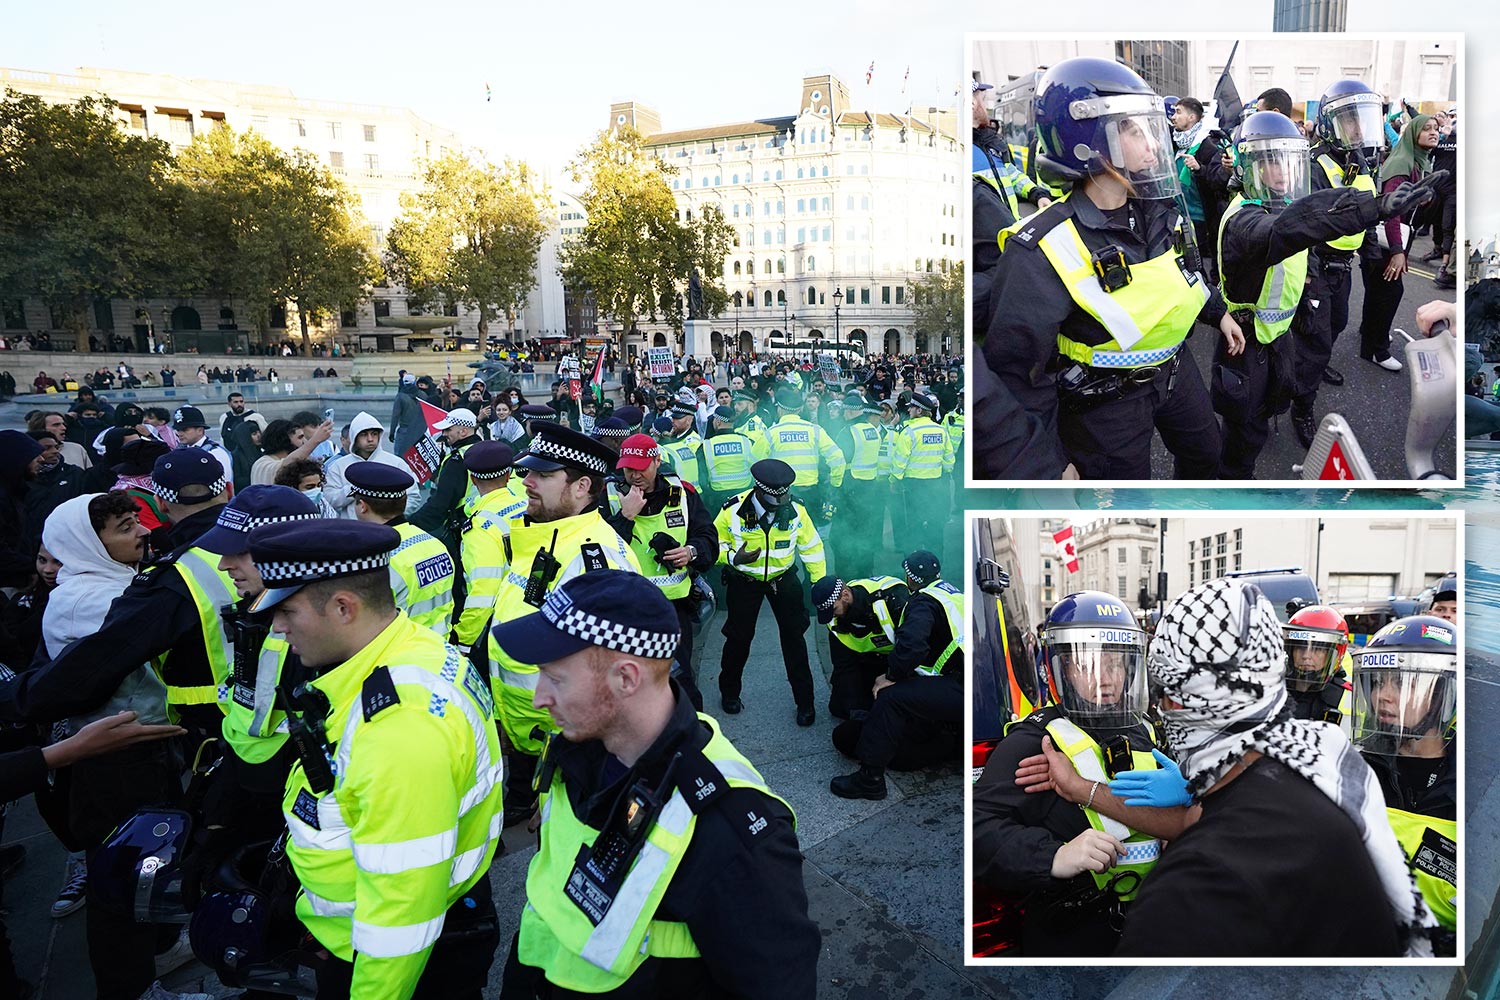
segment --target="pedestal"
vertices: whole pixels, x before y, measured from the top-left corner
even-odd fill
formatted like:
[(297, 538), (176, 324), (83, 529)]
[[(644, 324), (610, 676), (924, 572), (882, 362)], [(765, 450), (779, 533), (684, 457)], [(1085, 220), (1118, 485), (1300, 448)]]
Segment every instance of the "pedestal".
[(700, 361), (705, 361), (712, 356), (711, 332), (711, 325), (708, 321), (689, 319), (684, 322), (684, 356), (693, 358)]

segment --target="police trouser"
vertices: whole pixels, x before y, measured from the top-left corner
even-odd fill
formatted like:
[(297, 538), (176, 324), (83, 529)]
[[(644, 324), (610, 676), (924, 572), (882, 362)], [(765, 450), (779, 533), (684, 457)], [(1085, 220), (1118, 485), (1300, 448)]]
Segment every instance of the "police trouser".
[[(115, 827), (142, 808), (158, 805), (179, 806), (182, 800), (182, 756), (174, 740), (132, 746), (73, 764), (69, 814), (72, 833), (84, 846), (90, 861)], [(135, 922), (133, 914), (113, 909), (97, 897), (98, 879), (89, 878), (85, 918), (88, 954), (100, 1000), (135, 1000), (150, 987), (155, 977), (154, 955), (168, 947), (180, 934), (177, 926)]]
[(960, 671), (937, 677), (918, 675), (884, 688), (875, 699), (855, 749), (855, 755), (865, 766), (887, 767), (907, 742), (927, 742), (934, 730), (945, 725), (961, 725), (963, 717), (964, 687)]
[(886, 654), (871, 651), (859, 652), (851, 649), (830, 631), (825, 638), (829, 645), (832, 672), (828, 710), (831, 715), (840, 719), (847, 719), (853, 711), (869, 710), (874, 699), (871, 690), (877, 678), (886, 672)]
[(903, 555), (917, 549), (926, 549), (941, 557), (943, 531), (950, 514), (947, 483), (941, 475), (930, 479), (904, 478), (898, 482), (892, 494), (892, 503), (904, 506), (907, 511), (906, 530), (898, 547)]
[(672, 674), (698, 711), (703, 707), (702, 695), (696, 683), (696, 675), (693, 660), (693, 639), (696, 623), (693, 600), (691, 595), (671, 600), (678, 618), (681, 635), (674, 656), (680, 671)]
[[(489, 874), (487, 869), (474, 886), (450, 907), (445, 916), (442, 934), (434, 944), (425, 967), (412, 996), (415, 1000), (481, 1000), (500, 937)], [(346, 1000), (350, 995), (354, 965), (331, 955), (317, 970), (317, 1000)]]
[(1322, 259), (1315, 253), (1309, 256), (1308, 279), (1292, 332), (1296, 339), (1297, 355), (1294, 403), (1298, 413), (1312, 413), (1324, 370), (1329, 365), (1337, 335), (1347, 326), (1352, 257)]
[(804, 591), (797, 568), (793, 566), (778, 577), (763, 582), (731, 569), (725, 571), (727, 618), (722, 630), (725, 641), (722, 653), (719, 686), (723, 699), (739, 698), (742, 690), (742, 675), (756, 631), (756, 625), (763, 599), (769, 602), (777, 624), (786, 673), (798, 710), (813, 710), (813, 683), (804, 637), (810, 619), (804, 604)]
[(1149, 383), (1108, 399), (1075, 401), (1063, 397), (1059, 410), (1059, 435), (1067, 453), (1082, 479), (1142, 480), (1151, 478), (1151, 430), (1154, 425), (1174, 460), (1174, 479), (1210, 479), (1216, 476), (1220, 453), (1220, 432), (1206, 388), (1193, 357), (1185, 345), (1175, 354), (1176, 370), (1172, 372), (1172, 362), (1165, 363)]
[(1261, 344), (1255, 337), (1253, 330), (1247, 327), (1245, 350), (1236, 357), (1228, 356), (1222, 341), (1216, 353), (1216, 365), (1222, 365), (1239, 378), (1238, 395), (1231, 401), (1219, 400), (1220, 412), (1224, 419), (1223, 450), (1218, 469), (1219, 478), (1229, 480), (1254, 479), (1257, 459), (1269, 436), (1269, 417), (1285, 410), (1282, 401), (1289, 395), (1284, 373), (1290, 367), (1281, 359), (1295, 347), (1291, 335), (1285, 334), (1271, 345)]
[(1404, 293), (1404, 279), (1399, 277), (1393, 281), (1386, 281), (1383, 275), (1388, 259), (1384, 254), (1375, 259), (1361, 260), (1365, 292), (1360, 329), (1361, 340), (1360, 357), (1376, 358), (1390, 353), (1390, 330)]

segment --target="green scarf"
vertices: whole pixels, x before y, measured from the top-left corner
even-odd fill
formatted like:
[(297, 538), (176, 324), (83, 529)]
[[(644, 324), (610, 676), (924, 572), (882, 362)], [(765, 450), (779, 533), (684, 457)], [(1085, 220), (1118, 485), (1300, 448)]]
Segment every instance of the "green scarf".
[(1381, 187), (1391, 178), (1409, 178), (1415, 169), (1423, 176), (1431, 171), (1431, 151), (1417, 146), (1416, 138), (1431, 116), (1417, 113), (1402, 132), (1396, 145), (1389, 154), (1380, 170), (1378, 178)]

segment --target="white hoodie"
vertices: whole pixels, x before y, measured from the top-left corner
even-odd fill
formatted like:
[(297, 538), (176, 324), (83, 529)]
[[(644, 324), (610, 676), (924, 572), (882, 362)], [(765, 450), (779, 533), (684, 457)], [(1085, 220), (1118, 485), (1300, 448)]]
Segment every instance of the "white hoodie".
[[(365, 461), (356, 454), (352, 453), (330, 460), (324, 467), (325, 482), (322, 498), (337, 511), (340, 518), (356, 519), (356, 509), (345, 474), (347, 467), (354, 462)], [(380, 444), (368, 460), (378, 462), (402, 469), (410, 474), (411, 470), (405, 461), (388, 450), (388, 442), (383, 425), (372, 414), (361, 410), (350, 422), (349, 439), (352, 448), (360, 432), (373, 429), (382, 431)], [(407, 493), (406, 514), (415, 511), (422, 503), (420, 485), (414, 483)]]
[[(43, 529), (43, 544), (63, 565), (58, 575), (58, 586), (49, 597), (43, 620), (43, 636), (49, 657), (56, 658), (69, 643), (98, 632), (114, 600), (123, 593), (136, 574), (136, 565), (120, 563), (111, 558), (90, 522), (88, 504), (97, 494), (87, 494), (64, 501), (48, 516)], [(75, 731), (83, 725), (126, 709), (136, 712), (140, 723), (166, 723), (165, 701), (166, 689), (150, 664), (143, 664), (123, 681), (109, 701), (99, 709), (71, 719)]]

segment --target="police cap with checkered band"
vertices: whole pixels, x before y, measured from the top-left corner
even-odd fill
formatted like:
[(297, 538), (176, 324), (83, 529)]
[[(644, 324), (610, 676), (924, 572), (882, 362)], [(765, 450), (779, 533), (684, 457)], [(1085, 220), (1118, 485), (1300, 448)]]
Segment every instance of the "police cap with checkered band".
[(795, 480), (795, 472), (789, 464), (777, 459), (761, 459), (751, 466), (750, 472), (758, 488), (773, 496), (783, 496), (789, 491)]
[(564, 583), (547, 596), (538, 612), (494, 626), (491, 633), (502, 651), (517, 662), (542, 664), (553, 662), (595, 645), (647, 659), (668, 660), (674, 655), (681, 633), (675, 608), (656, 586), (638, 573), (607, 569), (584, 573)]
[(514, 457), (513, 449), (506, 442), (492, 441), (484, 441), (467, 448), (463, 453), (462, 462), (472, 478), (484, 480), (500, 478), (510, 470)]
[(202, 504), (215, 498), (226, 489), (226, 484), (223, 467), (211, 453), (198, 447), (182, 447), (159, 456), (152, 468), (152, 491), (167, 502), (188, 505)]
[(352, 495), (383, 499), (396, 499), (406, 496), (407, 491), (415, 484), (415, 478), (405, 469), (379, 462), (361, 461), (348, 464), (345, 469), (345, 477)]
[(194, 546), (219, 555), (239, 555), (249, 550), (249, 533), (260, 526), (287, 521), (321, 519), (319, 506), (303, 493), (288, 486), (253, 484), (241, 491), (220, 511), (215, 525), (197, 539)]
[(276, 523), (254, 529), (249, 536), (250, 555), (267, 588), (250, 610), (262, 611), (275, 606), (309, 584), (388, 567), (391, 553), (401, 542), (400, 534), (389, 526), (354, 520), (319, 519)]
[(618, 455), (604, 443), (557, 423), (538, 421), (532, 424), (533, 437), (527, 451), (514, 461), (515, 467), (544, 473), (568, 468), (605, 477), (614, 467)]

